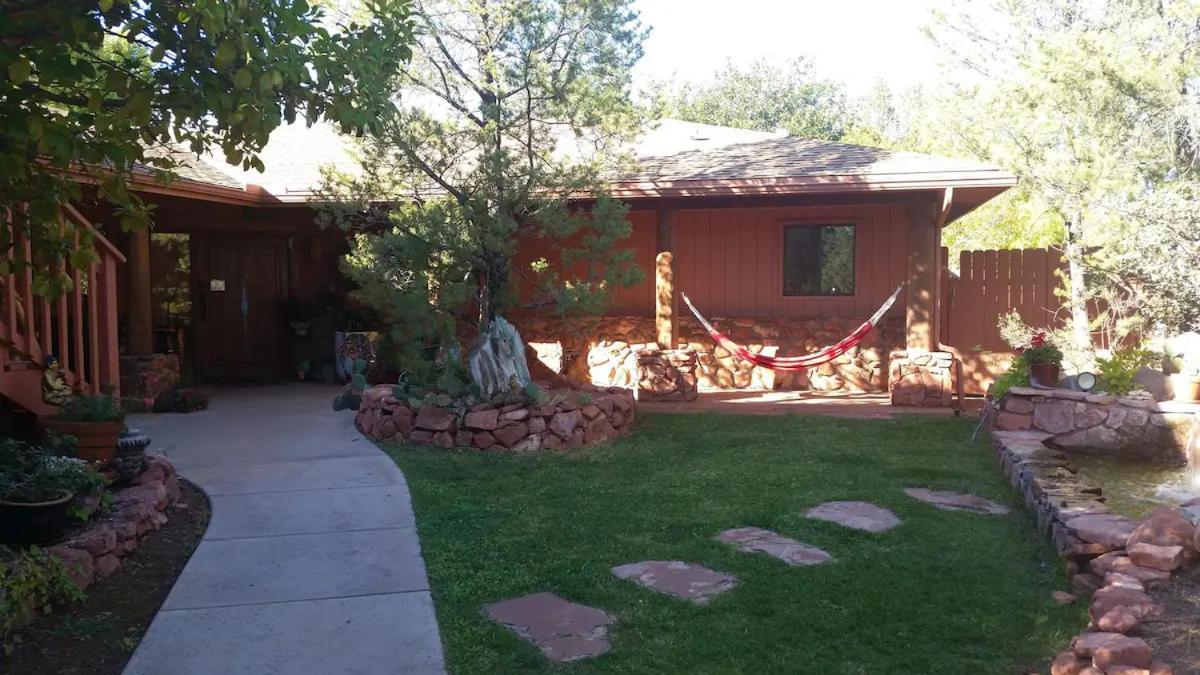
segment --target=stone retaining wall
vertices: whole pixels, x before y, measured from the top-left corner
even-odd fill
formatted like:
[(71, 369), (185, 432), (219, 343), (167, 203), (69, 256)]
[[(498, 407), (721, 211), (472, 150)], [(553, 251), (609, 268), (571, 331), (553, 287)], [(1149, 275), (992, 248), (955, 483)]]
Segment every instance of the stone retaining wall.
[(163, 455), (146, 453), (146, 469), (133, 479), (131, 486), (113, 493), (114, 508), (111, 514), (92, 524), (63, 543), (46, 548), (46, 552), (59, 559), (70, 576), (81, 589), (85, 589), (95, 581), (109, 576), (119, 568), (123, 559), (138, 547), (141, 538), (149, 532), (158, 529), (168, 521), (167, 510), (178, 502), (180, 495), (177, 473), (172, 465)]
[(544, 405), (525, 405), (517, 403), (501, 406), (482, 404), (461, 411), (454, 408), (426, 404), (415, 409), (406, 401), (394, 396), (394, 385), (376, 385), (365, 389), (354, 423), (361, 433), (374, 441), (437, 445), (445, 448), (466, 447), (488, 450), (532, 451), (542, 449), (572, 448), (605, 441), (628, 431), (635, 418), (634, 400), (631, 391), (620, 389), (560, 394), (557, 401)]
[(1040, 389), (1025, 387), (1012, 387), (996, 409), (995, 428), (1004, 431), (1036, 431), (1047, 435), (1047, 445), (1082, 452), (1121, 454), (1175, 464), (1187, 463), (1200, 432), (1200, 404), (1168, 402), (1127, 398), (1062, 389)]
[[(681, 317), (679, 324), (679, 347), (694, 351), (697, 357), (696, 377), (700, 389), (810, 389), (828, 391), (882, 392), (887, 390), (887, 360), (890, 352), (904, 345), (903, 319), (885, 319), (861, 344), (829, 364), (797, 373), (778, 373), (746, 363), (714, 344), (702, 326), (691, 317)], [(634, 387), (638, 382), (638, 353), (656, 344), (654, 319), (649, 317), (603, 317), (576, 319), (519, 319), (517, 323), (523, 338), (532, 345), (545, 365), (574, 379), (602, 386)], [(773, 356), (802, 356), (840, 341), (862, 323), (858, 319), (714, 319), (715, 326), (733, 340), (757, 354)]]

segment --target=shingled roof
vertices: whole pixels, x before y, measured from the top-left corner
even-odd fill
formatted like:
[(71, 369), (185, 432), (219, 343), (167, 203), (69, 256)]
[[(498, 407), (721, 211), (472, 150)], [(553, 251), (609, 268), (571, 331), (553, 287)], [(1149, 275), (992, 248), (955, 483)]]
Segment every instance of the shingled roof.
[(975, 162), (930, 155), (835, 142), (792, 137), (782, 137), (730, 145), (712, 149), (688, 151), (667, 155), (640, 158), (636, 172), (621, 179), (625, 181), (669, 182), (726, 179), (739, 180), (769, 178), (919, 174), (949, 174), (961, 172), (996, 171), (995, 167)]
[[(168, 158), (175, 163), (174, 174), (180, 179), (216, 186), (237, 189), (245, 189), (245, 184), (223, 169), (198, 157), (193, 153), (180, 147), (172, 146), (155, 146), (144, 149), (145, 155), (150, 158)], [(138, 164), (134, 168), (133, 173), (149, 176), (155, 171), (147, 165)]]
[[(633, 148), (637, 161), (628, 173), (613, 177), (613, 193), (624, 198), (878, 190), (919, 190), (946, 187), (984, 189), (993, 196), (1016, 183), (1015, 177), (993, 166), (972, 161), (864, 146), (672, 120), (661, 120), (644, 131)], [(170, 153), (180, 164), (179, 177), (197, 183), (258, 194), (265, 201), (308, 202), (320, 181), (320, 167), (331, 164), (346, 172), (358, 169), (348, 140), (324, 123), (307, 127), (297, 123), (276, 129), (262, 155), (267, 172), (245, 172), (213, 157), (198, 158), (179, 148)]]

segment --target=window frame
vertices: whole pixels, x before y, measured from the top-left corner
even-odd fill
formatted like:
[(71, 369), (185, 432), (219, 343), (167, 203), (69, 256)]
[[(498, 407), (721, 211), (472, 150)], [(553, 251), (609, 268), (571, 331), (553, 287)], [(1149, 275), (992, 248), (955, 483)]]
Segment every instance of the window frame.
[[(858, 297), (861, 281), (859, 271), (858, 259), (862, 253), (860, 237), (860, 223), (854, 219), (836, 218), (817, 218), (800, 220), (788, 219), (779, 223), (778, 238), (780, 252), (776, 259), (779, 271), (776, 276), (778, 297), (785, 301), (818, 301), (833, 302), (850, 300)], [(787, 235), (788, 229), (795, 227), (851, 227), (853, 236), (854, 246), (851, 271), (854, 287), (853, 292), (836, 294), (786, 294), (786, 285)]]

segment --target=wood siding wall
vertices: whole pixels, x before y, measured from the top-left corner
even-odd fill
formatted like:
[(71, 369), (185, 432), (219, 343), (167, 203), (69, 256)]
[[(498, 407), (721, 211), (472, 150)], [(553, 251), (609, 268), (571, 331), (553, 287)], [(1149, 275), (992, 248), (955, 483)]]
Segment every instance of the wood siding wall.
[[(902, 205), (743, 208), (677, 211), (674, 232), (675, 283), (707, 316), (738, 318), (867, 318), (906, 276), (908, 210)], [(783, 226), (802, 223), (856, 225), (855, 295), (842, 297), (784, 297), (783, 292)], [(629, 214), (633, 234), (620, 245), (632, 251), (645, 276), (640, 284), (613, 292), (607, 311), (608, 316), (654, 316), (654, 259), (657, 252), (657, 220), (655, 211), (634, 211)], [(544, 240), (523, 241), (514, 264), (525, 270), (531, 261), (544, 257), (553, 264), (559, 264), (558, 253)], [(888, 316), (904, 317), (903, 296)]]
[[(708, 316), (758, 318), (807, 318), (816, 317), (867, 318), (906, 276), (907, 212), (900, 206), (741, 209), (679, 212), (676, 229), (676, 287), (690, 297)], [(842, 297), (788, 297), (783, 295), (783, 227), (790, 224), (855, 224), (855, 294)], [(903, 300), (892, 309), (893, 315), (904, 316)]]

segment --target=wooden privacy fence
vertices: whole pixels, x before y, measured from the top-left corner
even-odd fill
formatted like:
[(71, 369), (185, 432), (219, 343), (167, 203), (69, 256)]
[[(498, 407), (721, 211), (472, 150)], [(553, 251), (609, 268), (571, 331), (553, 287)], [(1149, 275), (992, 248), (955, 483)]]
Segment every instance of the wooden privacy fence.
[[(1061, 253), (1051, 249), (1024, 249), (1018, 250), (965, 251), (960, 254), (957, 276), (944, 267), (942, 277), (941, 342), (960, 350), (964, 359), (965, 388), (968, 393), (983, 393), (994, 378), (1008, 367), (1014, 352), (1001, 338), (997, 325), (999, 318), (1015, 308), (1027, 324), (1034, 327), (1050, 327), (1057, 324), (1062, 301), (1057, 292), (1063, 282), (1059, 272), (1065, 266)], [(947, 253), (943, 248), (943, 261)]]

